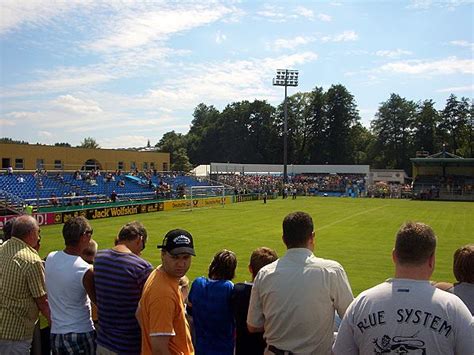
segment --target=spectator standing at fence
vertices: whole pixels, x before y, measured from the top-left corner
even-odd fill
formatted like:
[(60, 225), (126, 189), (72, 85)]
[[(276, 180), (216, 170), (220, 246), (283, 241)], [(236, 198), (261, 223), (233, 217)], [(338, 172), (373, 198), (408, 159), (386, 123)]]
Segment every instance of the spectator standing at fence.
[(189, 232), (179, 229), (175, 229), (168, 232), (165, 236), (162, 244), (157, 247), (162, 249), (161, 254), (162, 264), (156, 269), (152, 271), (144, 286), (137, 313), (142, 331), (142, 355), (157, 354), (174, 354), (193, 355), (194, 351), (188, 322), (186, 316), (182, 293), (179, 288), (180, 279), (186, 274), (191, 265), (191, 258), (195, 255), (193, 239)]
[(285, 351), (298, 354), (330, 354), (333, 337), (333, 327), (335, 310), (342, 317), (353, 298), (350, 286), (345, 272), (341, 265), (335, 261), (318, 258), (313, 255), (315, 244), (315, 236), (312, 218), (309, 214), (302, 212), (294, 212), (285, 217), (283, 223), (283, 240), (288, 250), (283, 257), (261, 269), (254, 281), (247, 320), (249, 332), (263, 332), (267, 343), (267, 349), (265, 354), (281, 354)]
[[(97, 354), (140, 354), (141, 346), (141, 332), (135, 314), (142, 292), (143, 286), (152, 269), (152, 265), (139, 256), (145, 247), (147, 236), (147, 231), (141, 223), (136, 221), (124, 225), (119, 231), (114, 248), (100, 251), (94, 260), (94, 275), (97, 303), (99, 310), (99, 327), (97, 337)], [(116, 316), (119, 310), (120, 316)]]
[(266, 265), (270, 264), (278, 259), (277, 253), (273, 250), (265, 247), (261, 247), (252, 252), (250, 259), (249, 270), (252, 276), (252, 283), (245, 282), (235, 284), (231, 300), (232, 308), (236, 324), (236, 340), (235, 355), (263, 355), (266, 345), (265, 341), (263, 338), (263, 332), (259, 333), (249, 333), (246, 322), (253, 281), (261, 268)]
[(65, 246), (64, 250), (52, 252), (48, 255), (45, 265), (46, 282), (51, 310), (52, 323), (51, 328), (51, 347), (53, 354), (95, 354), (95, 332), (91, 315), (91, 299), (95, 303), (95, 293), (92, 267), (81, 256), (83, 252), (89, 245), (93, 232), (92, 228), (86, 218), (79, 216), (70, 219), (64, 224), (62, 233), (64, 238)]
[(231, 280), (235, 277), (235, 271), (237, 264), (237, 259), (235, 253), (226, 249), (216, 253), (209, 267), (208, 278), (204, 277), (199, 277), (192, 283), (191, 290), (188, 297), (188, 305), (191, 309), (196, 337), (195, 345), (196, 355), (233, 355), (234, 351), (234, 339), (235, 323), (231, 307), (231, 298), (234, 286)]
[(347, 311), (341, 324), (333, 349), (334, 354), (349, 355), (354, 354), (393, 353), (452, 354), (474, 354), (474, 319), (465, 304), (457, 297), (434, 287), (429, 280), (433, 273), (435, 264), (436, 237), (432, 229), (425, 224), (409, 222), (401, 227), (397, 234), (392, 257), (395, 267), (395, 277), (362, 293), (356, 298)]
[(12, 228), (12, 238), (0, 250), (0, 354), (29, 354), (35, 325), (39, 310), (50, 322), (50, 313), (46, 294), (44, 268), (43, 263), (36, 250), (40, 239), (40, 229), (37, 221), (32, 216), (20, 216), (14, 222)]
[(117, 200), (117, 196), (118, 196), (115, 190), (113, 190), (110, 196), (110, 199), (114, 204)]

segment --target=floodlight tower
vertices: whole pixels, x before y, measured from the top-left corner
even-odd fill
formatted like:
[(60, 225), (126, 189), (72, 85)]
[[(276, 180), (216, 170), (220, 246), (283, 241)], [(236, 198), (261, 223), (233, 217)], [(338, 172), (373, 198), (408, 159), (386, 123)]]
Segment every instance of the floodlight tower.
[(287, 104), (287, 86), (298, 86), (298, 70), (281, 69), (277, 69), (277, 73), (275, 78), (273, 80), (273, 86), (285, 86), (284, 107), (284, 153), (283, 157), (284, 169), (284, 183), (288, 183), (287, 168), (287, 163), (288, 137), (287, 123), (288, 119)]

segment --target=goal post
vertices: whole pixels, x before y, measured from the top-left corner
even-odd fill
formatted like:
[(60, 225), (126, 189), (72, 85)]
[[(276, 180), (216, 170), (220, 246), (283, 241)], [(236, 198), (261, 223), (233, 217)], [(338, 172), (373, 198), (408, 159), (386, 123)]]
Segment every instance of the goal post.
[(190, 186), (191, 211), (195, 208), (206, 207), (210, 207), (220, 205), (223, 207), (225, 206), (225, 186), (221, 185), (217, 186)]

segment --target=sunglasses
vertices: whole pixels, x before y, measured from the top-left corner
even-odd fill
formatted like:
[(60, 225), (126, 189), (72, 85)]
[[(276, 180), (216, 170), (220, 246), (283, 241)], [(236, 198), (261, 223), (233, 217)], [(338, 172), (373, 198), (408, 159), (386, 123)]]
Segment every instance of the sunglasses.
[(92, 236), (93, 233), (93, 229), (87, 229), (84, 233), (84, 234), (88, 234)]

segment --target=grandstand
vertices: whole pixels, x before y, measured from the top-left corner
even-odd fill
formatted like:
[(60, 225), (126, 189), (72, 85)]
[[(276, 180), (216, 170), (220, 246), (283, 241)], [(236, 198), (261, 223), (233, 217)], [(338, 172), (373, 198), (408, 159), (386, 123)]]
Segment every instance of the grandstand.
[(413, 197), (417, 199), (428, 200), (451, 200), (474, 201), (474, 158), (463, 158), (444, 151), (427, 157), (419, 157), (411, 159), (413, 167)]

